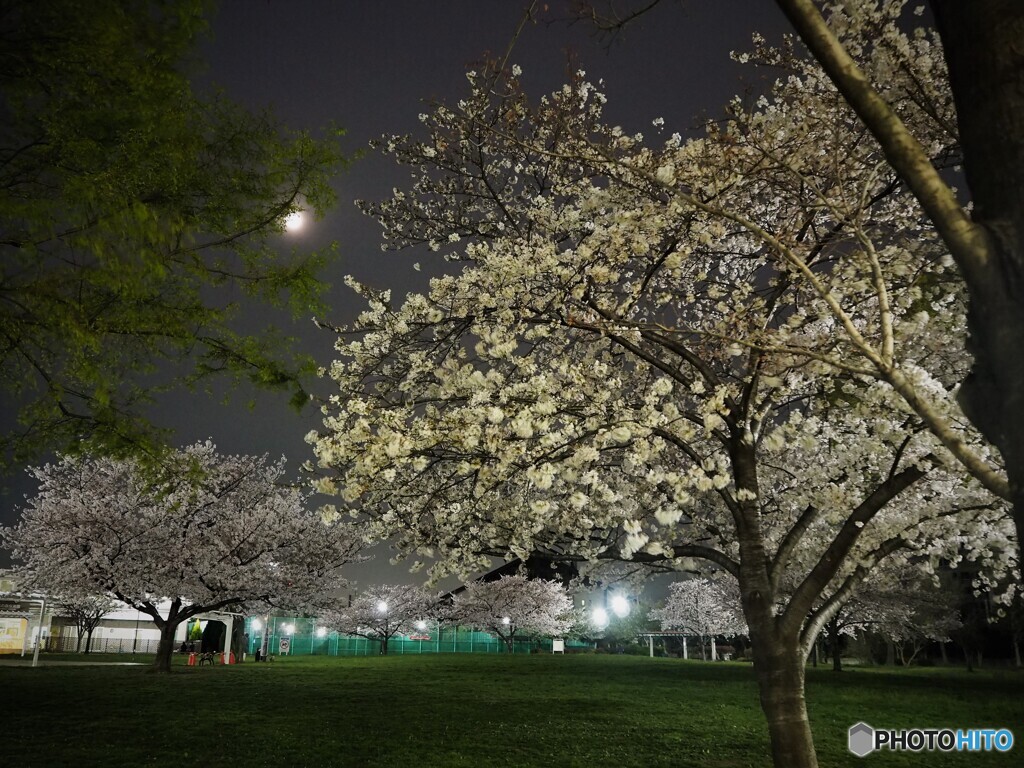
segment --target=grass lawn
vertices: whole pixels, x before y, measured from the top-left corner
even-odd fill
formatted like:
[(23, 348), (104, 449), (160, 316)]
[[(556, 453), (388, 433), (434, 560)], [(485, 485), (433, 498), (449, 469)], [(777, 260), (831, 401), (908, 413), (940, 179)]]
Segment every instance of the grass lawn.
[[(0, 666), (0, 691), (3, 695), (0, 765), (25, 767), (84, 766), (306, 766), (454, 768), (487, 766), (732, 767), (769, 765), (767, 735), (750, 666), (623, 656), (550, 656), (425, 655), (359, 658), (303, 657), (225, 667), (179, 668), (163, 679), (137, 666)], [(908, 670), (850, 669), (838, 675), (826, 669), (808, 670), (808, 701), (822, 766), (931, 766), (1024, 765), (1024, 674), (1014, 671)], [(846, 751), (846, 729), (860, 719), (879, 727), (1010, 727), (1018, 742), (1009, 754), (874, 753), (861, 761)]]

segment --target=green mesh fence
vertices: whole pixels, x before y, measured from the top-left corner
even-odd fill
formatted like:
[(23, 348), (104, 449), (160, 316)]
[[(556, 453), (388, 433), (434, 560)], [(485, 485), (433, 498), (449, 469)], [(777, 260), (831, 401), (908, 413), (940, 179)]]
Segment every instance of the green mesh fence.
[[(265, 629), (269, 630), (268, 654), (282, 655), (282, 645), (287, 646), (287, 655), (367, 656), (380, 654), (380, 643), (375, 640), (328, 631), (312, 618), (270, 616), (269, 622), (262, 617), (250, 617), (246, 619), (247, 651), (251, 656), (262, 645)], [(508, 653), (503, 641), (486, 633), (459, 627), (439, 627), (435, 626), (408, 636), (394, 636), (388, 644), (388, 655), (435, 653)], [(512, 653), (552, 652), (552, 640), (548, 638), (538, 639), (517, 639)], [(592, 648), (594, 644), (580, 641), (566, 640), (565, 645), (566, 652), (577, 652)]]

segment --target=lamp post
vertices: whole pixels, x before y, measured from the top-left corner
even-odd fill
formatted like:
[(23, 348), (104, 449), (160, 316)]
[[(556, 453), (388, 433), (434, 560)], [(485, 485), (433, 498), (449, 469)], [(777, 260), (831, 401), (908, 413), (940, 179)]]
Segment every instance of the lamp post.
[(380, 635), (380, 655), (387, 655), (387, 648), (389, 637), (388, 605), (386, 601), (382, 600), (376, 604), (377, 611), (383, 615), (383, 624)]
[(257, 645), (255, 641), (257, 632), (261, 630), (263, 626), (262, 622), (257, 618), (251, 618), (249, 627), (251, 633), (250, 647), (246, 650), (253, 653), (252, 646), (256, 645), (259, 651), (260, 655), (262, 655), (262, 647), (263, 638), (265, 633), (259, 635), (259, 644)]
[(270, 623), (270, 618), (269, 613), (264, 616), (263, 624), (264, 630), (261, 645), (261, 656), (265, 661), (268, 657), (269, 647)]
[(614, 614), (620, 618), (624, 618), (628, 616), (631, 610), (631, 606), (627, 597), (621, 594), (612, 595), (611, 602), (611, 608)]

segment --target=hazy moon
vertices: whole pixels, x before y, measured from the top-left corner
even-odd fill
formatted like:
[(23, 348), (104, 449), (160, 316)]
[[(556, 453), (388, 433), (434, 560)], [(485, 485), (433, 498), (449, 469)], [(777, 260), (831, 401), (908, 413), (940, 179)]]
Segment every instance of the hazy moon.
[(284, 223), (286, 230), (293, 232), (301, 229), (304, 223), (304, 217), (302, 211), (294, 211), (286, 216)]

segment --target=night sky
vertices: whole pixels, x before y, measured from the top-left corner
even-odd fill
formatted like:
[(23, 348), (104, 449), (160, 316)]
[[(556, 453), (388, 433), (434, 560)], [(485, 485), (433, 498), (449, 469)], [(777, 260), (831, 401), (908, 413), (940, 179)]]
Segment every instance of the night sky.
[[(218, 86), (231, 99), (253, 110), (270, 109), (285, 125), (317, 132), (331, 121), (348, 130), (343, 145), (348, 155), (385, 133), (416, 133), (420, 126), (417, 116), (434, 101), (454, 102), (468, 93), (465, 71), (486, 54), (505, 52), (528, 0), (222, 0), (199, 52), (203, 67), (195, 84), (200, 90)], [(538, 23), (526, 26), (509, 60), (524, 69), (523, 84), (534, 99), (562, 85), (569, 52), (593, 82), (602, 79), (609, 99), (605, 118), (631, 132), (653, 133), (652, 119), (665, 118), (665, 133), (689, 133), (706, 118), (720, 116), (724, 104), (734, 95), (764, 90), (764, 81), (776, 75), (731, 63), (728, 51), (747, 49), (753, 30), (777, 41), (788, 27), (774, 4), (758, 0), (668, 0), (613, 41), (601, 39), (583, 24), (571, 25), (559, 20), (567, 0), (550, 0)], [(330, 284), (331, 323), (349, 323), (363, 307), (341, 281), (345, 273), (378, 287), (390, 287), (395, 298), (424, 287), (429, 274), (430, 254), (381, 252), (379, 225), (356, 210), (353, 199), (382, 199), (409, 174), (372, 150), (335, 181), (339, 203), (324, 219), (282, 236), (282, 248), (320, 247), (337, 240), (341, 256), (324, 277)], [(181, 393), (161, 400), (152, 418), (174, 428), (178, 445), (210, 437), (222, 451), (286, 455), (293, 470), (312, 455), (302, 437), (319, 424), (315, 407), (295, 414), (285, 396), (241, 391), (225, 406), (219, 393)], [(332, 358), (333, 338), (305, 319), (293, 323), (285, 317), (284, 324), (326, 366)], [(28, 486), (22, 471), (4, 479), (5, 493), (0, 499), (0, 523), (12, 523)], [(361, 581), (407, 581), (417, 578), (389, 565), (384, 551), (353, 574)], [(254, 396), (257, 406), (251, 411), (244, 404)], [(423, 262), (424, 272), (413, 271), (415, 261)], [(312, 387), (326, 393), (326, 381)]]

